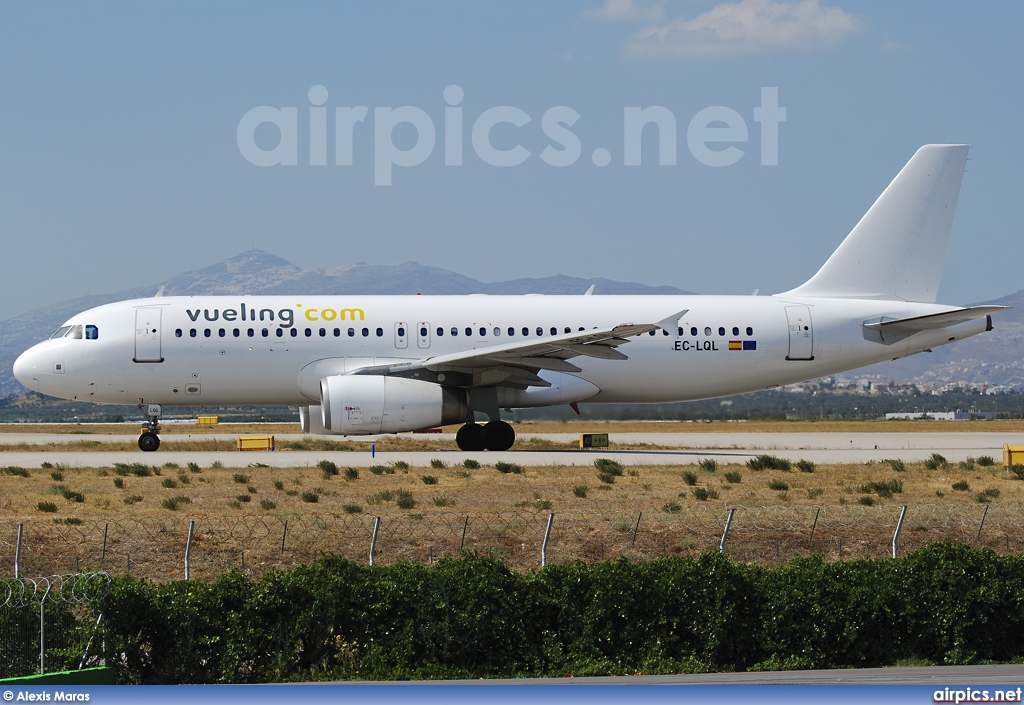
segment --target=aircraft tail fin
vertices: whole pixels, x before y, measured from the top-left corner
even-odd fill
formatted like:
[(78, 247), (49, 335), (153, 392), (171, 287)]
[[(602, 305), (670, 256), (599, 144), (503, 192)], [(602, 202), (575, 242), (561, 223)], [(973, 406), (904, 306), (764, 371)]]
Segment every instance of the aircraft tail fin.
[(949, 236), (969, 149), (969, 145), (925, 145), (918, 150), (817, 273), (804, 284), (781, 295), (873, 299), (895, 299), (927, 303), (936, 301)]

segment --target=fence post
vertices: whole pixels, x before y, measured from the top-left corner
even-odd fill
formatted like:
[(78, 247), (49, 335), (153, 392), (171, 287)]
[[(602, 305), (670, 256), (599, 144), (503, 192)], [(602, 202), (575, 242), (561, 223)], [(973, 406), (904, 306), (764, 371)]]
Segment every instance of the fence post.
[(191, 548), (194, 532), (195, 520), (190, 521), (185, 553), (185, 579), (186, 581), (190, 579), (190, 558)]
[(733, 518), (735, 512), (735, 508), (730, 508), (727, 520), (720, 542), (719, 551), (723, 555), (728, 533), (730, 529)]
[(19, 524), (18, 528), (15, 557), (14, 568), (14, 576), (16, 579), (20, 577), (20, 556), (23, 532), (23, 524)]
[(818, 506), (815, 516), (810, 536), (810, 542), (813, 542), (814, 535), (821, 508)]
[(984, 509), (983, 516), (980, 523), (979, 529), (976, 540), (980, 540), (985, 520), (989, 506), (990, 505), (986, 504)]
[(902, 508), (901, 512), (892, 542), (892, 557), (897, 558), (897, 550), (898, 540), (901, 530), (907, 509), (906, 504)]
[(542, 546), (541, 557), (541, 567), (546, 566), (546, 553), (549, 539), (554, 517), (554, 513), (550, 513), (549, 516)]
[(46, 583), (46, 589), (40, 601), (40, 675), (45, 674), (45, 603), (52, 586), (51, 581), (47, 578), (42, 578)]
[(642, 512), (640, 512), (635, 526), (632, 540), (631, 544), (631, 548), (635, 546), (635, 542), (637, 537), (638, 530), (642, 515)]
[(101, 556), (101, 560), (105, 560), (105, 555), (107, 544), (108, 533), (109, 525), (108, 521), (105, 525), (102, 551)]
[(285, 549), (285, 544), (287, 533), (288, 522), (287, 519), (284, 522), (284, 526), (281, 545), (281, 552), (284, 553)]
[(370, 567), (374, 566), (375, 560), (374, 554), (377, 541), (381, 519), (378, 515), (376, 518), (375, 516), (374, 527), (371, 542), (369, 561)]
[(460, 551), (462, 551), (464, 547), (464, 543), (466, 534), (468, 527), (468, 523), (469, 519), (468, 514), (465, 519), (464, 526), (460, 543)]

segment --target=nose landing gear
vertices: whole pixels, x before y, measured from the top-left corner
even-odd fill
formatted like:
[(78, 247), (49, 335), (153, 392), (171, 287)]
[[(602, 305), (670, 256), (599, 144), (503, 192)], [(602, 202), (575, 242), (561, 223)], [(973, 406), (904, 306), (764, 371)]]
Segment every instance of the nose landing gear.
[[(147, 413), (147, 421), (143, 422), (142, 431), (138, 440), (138, 445), (141, 450), (145, 452), (154, 452), (160, 447), (160, 440), (158, 434), (161, 429), (159, 421), (162, 413), (161, 405), (157, 404), (148, 404), (146, 411)], [(142, 406), (140, 403), (139, 407), (141, 410)]]

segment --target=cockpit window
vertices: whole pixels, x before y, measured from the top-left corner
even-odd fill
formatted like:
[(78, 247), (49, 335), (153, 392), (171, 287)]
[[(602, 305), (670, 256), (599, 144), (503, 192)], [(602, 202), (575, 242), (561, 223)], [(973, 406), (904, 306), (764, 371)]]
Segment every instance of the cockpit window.
[(70, 325), (66, 325), (61, 327), (50, 336), (51, 339), (61, 338), (69, 331), (71, 327)]
[(65, 336), (74, 339), (83, 339), (83, 326), (80, 324), (71, 327), (71, 330)]
[(88, 324), (85, 327), (85, 336), (87, 340), (95, 340), (99, 338), (98, 331), (98, 327), (94, 325)]

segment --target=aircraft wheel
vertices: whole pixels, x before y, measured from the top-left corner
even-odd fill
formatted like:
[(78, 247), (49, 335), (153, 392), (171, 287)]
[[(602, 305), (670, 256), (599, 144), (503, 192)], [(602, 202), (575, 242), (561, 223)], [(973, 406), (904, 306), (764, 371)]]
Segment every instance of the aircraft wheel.
[(506, 422), (498, 420), (487, 423), (483, 428), (483, 441), (484, 445), (488, 450), (495, 451), (505, 451), (511, 448), (515, 441), (516, 435), (512, 426)]
[(147, 452), (151, 452), (155, 451), (159, 448), (160, 442), (159, 436), (157, 434), (150, 431), (146, 431), (139, 436), (138, 443), (140, 450)]
[(456, 435), (456, 442), (460, 450), (465, 451), (480, 451), (484, 450), (484, 427), (475, 423), (467, 423), (460, 428)]

